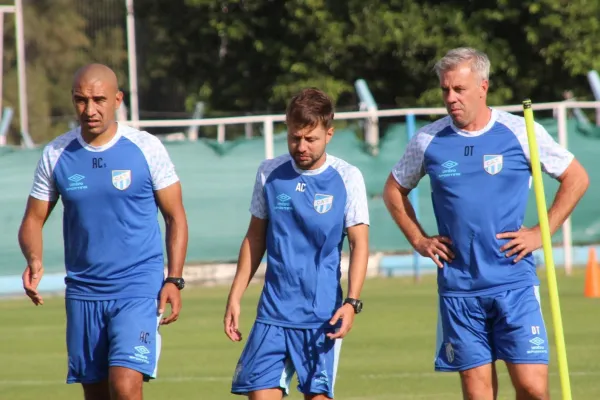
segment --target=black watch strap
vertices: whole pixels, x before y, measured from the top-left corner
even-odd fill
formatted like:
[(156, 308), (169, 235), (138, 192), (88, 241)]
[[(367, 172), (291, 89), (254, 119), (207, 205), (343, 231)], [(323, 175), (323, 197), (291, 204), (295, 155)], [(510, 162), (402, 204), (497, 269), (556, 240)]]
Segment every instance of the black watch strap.
[(182, 290), (185, 286), (185, 281), (183, 278), (171, 277), (167, 277), (164, 282), (165, 283), (171, 283), (175, 285), (180, 290)]
[(363, 303), (361, 300), (352, 298), (347, 298), (344, 300), (344, 304), (349, 304), (354, 308), (355, 314), (357, 314), (361, 312), (363, 307)]

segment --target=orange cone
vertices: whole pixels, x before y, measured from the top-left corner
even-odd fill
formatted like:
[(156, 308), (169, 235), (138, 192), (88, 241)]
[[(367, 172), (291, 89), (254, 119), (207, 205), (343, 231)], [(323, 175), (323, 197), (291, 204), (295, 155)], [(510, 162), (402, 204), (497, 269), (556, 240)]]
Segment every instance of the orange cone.
[(598, 265), (596, 257), (596, 252), (594, 247), (590, 247), (586, 273), (584, 293), (585, 297), (596, 298), (600, 298), (600, 268)]

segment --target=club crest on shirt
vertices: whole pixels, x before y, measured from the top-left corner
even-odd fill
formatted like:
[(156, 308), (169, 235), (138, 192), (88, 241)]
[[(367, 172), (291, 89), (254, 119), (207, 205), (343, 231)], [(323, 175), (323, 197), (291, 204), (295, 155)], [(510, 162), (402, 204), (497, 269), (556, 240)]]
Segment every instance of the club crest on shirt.
[(313, 204), (314, 208), (318, 213), (323, 214), (329, 211), (332, 207), (333, 199), (334, 195), (320, 194), (315, 194), (314, 200)]
[(126, 190), (130, 185), (132, 180), (131, 177), (131, 170), (112, 170), (112, 182), (113, 186), (119, 190)]
[(502, 170), (503, 164), (503, 155), (483, 155), (483, 162), (484, 170), (491, 175), (498, 174)]

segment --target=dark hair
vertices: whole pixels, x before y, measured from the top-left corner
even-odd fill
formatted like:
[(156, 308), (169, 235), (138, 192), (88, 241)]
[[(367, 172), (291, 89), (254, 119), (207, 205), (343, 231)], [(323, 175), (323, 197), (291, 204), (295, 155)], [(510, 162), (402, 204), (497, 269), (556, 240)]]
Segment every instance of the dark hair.
[(286, 125), (299, 129), (303, 129), (308, 127), (313, 128), (320, 123), (324, 128), (329, 129), (332, 125), (334, 117), (334, 109), (331, 99), (322, 91), (316, 88), (305, 88), (291, 99), (286, 111)]

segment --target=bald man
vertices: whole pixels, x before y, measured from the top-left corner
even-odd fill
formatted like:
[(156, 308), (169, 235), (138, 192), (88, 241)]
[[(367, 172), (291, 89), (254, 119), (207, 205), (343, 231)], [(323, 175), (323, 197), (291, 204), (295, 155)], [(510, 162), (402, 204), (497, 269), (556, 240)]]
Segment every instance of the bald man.
[[(73, 81), (72, 100), (80, 122), (79, 127), (57, 138), (47, 145), (38, 164), (19, 234), (19, 242), (27, 264), (23, 276), (23, 285), (26, 293), (35, 305), (43, 305), (43, 299), (37, 288), (44, 271), (42, 260), (42, 228), (60, 197), (64, 208), (63, 228), (66, 283), (67, 346), (69, 361), (67, 383), (82, 383), (85, 400), (142, 400), (142, 382), (156, 377), (160, 346), (159, 325), (175, 322), (181, 307), (180, 291), (184, 286), (182, 274), (187, 247), (187, 224), (179, 180), (166, 149), (155, 136), (115, 122), (115, 113), (123, 98), (113, 71), (104, 65), (92, 64), (78, 70)], [(168, 258), (168, 275), (164, 275), (164, 258), (157, 209), (161, 211), (166, 223), (166, 243)], [(163, 319), (166, 303), (171, 303), (171, 312)]]

